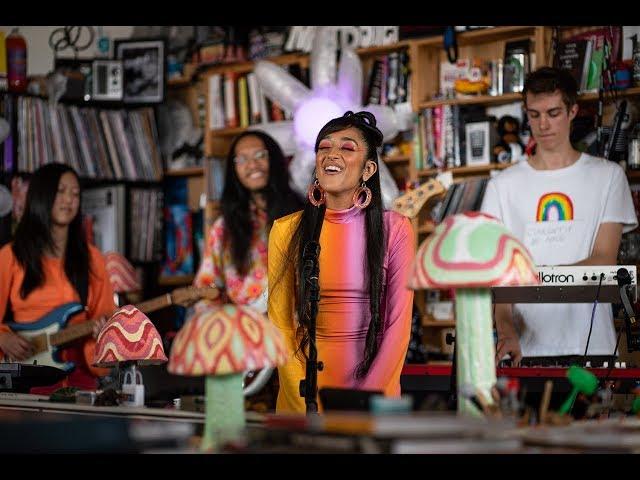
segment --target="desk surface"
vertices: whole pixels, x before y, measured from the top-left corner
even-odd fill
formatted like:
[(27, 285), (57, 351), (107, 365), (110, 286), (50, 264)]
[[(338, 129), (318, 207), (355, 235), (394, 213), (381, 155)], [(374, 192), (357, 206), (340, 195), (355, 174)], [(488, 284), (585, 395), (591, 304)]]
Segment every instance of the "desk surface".
[[(130, 407), (122, 406), (98, 406), (70, 403), (64, 403), (39, 400), (24, 400), (0, 399), (0, 409), (38, 411), (86, 415), (109, 416), (142, 419), (174, 421), (184, 421), (192, 423), (204, 423), (205, 413), (180, 410), (169, 408)], [(246, 412), (247, 424), (262, 423), (263, 415), (256, 412)]]

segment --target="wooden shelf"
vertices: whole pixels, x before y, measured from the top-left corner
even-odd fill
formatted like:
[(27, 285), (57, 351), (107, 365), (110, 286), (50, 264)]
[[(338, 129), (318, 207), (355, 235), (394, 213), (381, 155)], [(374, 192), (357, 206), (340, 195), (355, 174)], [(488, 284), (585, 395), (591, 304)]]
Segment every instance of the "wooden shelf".
[(356, 53), (360, 56), (379, 55), (389, 53), (403, 48), (407, 48), (411, 45), (411, 40), (404, 40), (392, 44), (386, 45), (367, 47), (360, 48), (356, 49)]
[(391, 156), (383, 156), (381, 157), (384, 162), (388, 164), (391, 163), (408, 163), (411, 159), (412, 158), (408, 155), (395, 155)]
[[(512, 39), (516, 37), (523, 37), (532, 35), (535, 30), (535, 26), (500, 26), (498, 27), (487, 28), (457, 33), (456, 34), (456, 39), (458, 46), (486, 43), (490, 43), (508, 39)], [(421, 47), (432, 47), (443, 48), (443, 35), (436, 35), (438, 36), (429, 37), (415, 41), (416, 44)]]
[(230, 127), (232, 128), (227, 128), (212, 130), (208, 130), (208, 135), (217, 136), (234, 136), (239, 134), (245, 131), (249, 127)]
[(510, 103), (521, 100), (523, 96), (519, 93), (508, 93), (500, 96), (480, 95), (449, 99), (439, 99), (422, 102), (419, 104), (419, 108), (422, 109), (431, 108), (442, 105), (458, 105), (481, 104), (496, 105)]
[(202, 176), (204, 173), (204, 168), (200, 166), (201, 167), (189, 167), (181, 169), (173, 170), (169, 170), (164, 172), (164, 176), (167, 177), (193, 176)]
[(636, 181), (640, 181), (640, 170), (627, 170), (626, 173), (628, 180)]
[(182, 276), (162, 277), (158, 277), (158, 284), (162, 286), (179, 286), (190, 285), (193, 281), (195, 275), (180, 275)]
[[(620, 97), (640, 96), (640, 87), (633, 87), (625, 90), (616, 91), (615, 95)], [(592, 92), (579, 95), (578, 100), (581, 101), (597, 101), (599, 96), (597, 92)], [(612, 93), (606, 92), (604, 96), (605, 100), (611, 100), (614, 94)]]
[(182, 76), (184, 77), (175, 77), (167, 80), (167, 87), (172, 88), (180, 88), (188, 86), (192, 83), (192, 78), (190, 77), (186, 77)]
[(203, 65), (198, 68), (207, 74), (213, 74), (223, 72), (247, 73), (253, 71), (256, 61), (264, 60), (281, 65), (299, 63), (304, 66), (308, 64), (309, 60), (309, 54), (298, 52), (278, 56), (252, 60), (251, 61), (230, 63), (223, 63), (208, 65)]
[[(447, 99), (438, 99), (422, 102), (418, 105), (420, 109), (431, 108), (442, 105), (471, 105), (476, 104), (497, 105), (521, 101), (522, 97), (521, 93), (510, 93), (498, 96), (481, 95), (475, 96), (467, 96), (459, 98)], [(633, 96), (640, 96), (640, 86), (627, 89), (616, 92), (617, 96), (623, 98)], [(598, 101), (598, 92), (590, 92), (578, 95), (578, 101), (585, 102)], [(613, 94), (607, 92), (604, 99), (610, 100)]]
[(493, 170), (502, 170), (514, 165), (512, 164), (499, 164), (494, 163), (487, 165), (458, 167), (447, 169), (440, 169), (436, 168), (419, 170), (417, 175), (420, 177), (436, 175), (441, 172), (450, 171), (454, 175), (469, 175), (487, 173)]

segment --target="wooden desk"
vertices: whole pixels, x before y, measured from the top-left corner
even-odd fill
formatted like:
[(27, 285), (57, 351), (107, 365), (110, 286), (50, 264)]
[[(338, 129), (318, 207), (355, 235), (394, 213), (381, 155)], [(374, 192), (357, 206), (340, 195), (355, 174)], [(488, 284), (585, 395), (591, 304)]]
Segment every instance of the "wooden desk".
[[(187, 411), (169, 408), (130, 407), (120, 406), (98, 406), (70, 403), (53, 402), (40, 400), (16, 400), (0, 398), (0, 410), (16, 410), (98, 416), (108, 416), (133, 419), (140, 419), (177, 422), (184, 422), (200, 424), (204, 423), (205, 413)], [(247, 424), (260, 424), (263, 420), (263, 415), (256, 412), (246, 412)]]
[[(114, 406), (97, 406), (24, 399), (15, 399), (0, 398), (0, 430), (3, 434), (0, 438), (0, 453), (147, 453), (151, 452), (192, 453), (197, 451), (198, 438), (201, 434), (205, 418), (203, 413), (172, 409)], [(255, 412), (247, 412), (247, 426), (255, 427), (262, 424), (263, 416)]]

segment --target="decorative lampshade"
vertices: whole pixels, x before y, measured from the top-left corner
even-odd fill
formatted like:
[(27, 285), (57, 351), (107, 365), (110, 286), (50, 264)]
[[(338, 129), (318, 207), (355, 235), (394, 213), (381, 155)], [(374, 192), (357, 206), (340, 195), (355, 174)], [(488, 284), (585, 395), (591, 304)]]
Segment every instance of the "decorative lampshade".
[(215, 450), (225, 443), (239, 439), (245, 426), (244, 399), (242, 384), (243, 375), (245, 371), (277, 366), (286, 362), (287, 358), (284, 342), (279, 331), (265, 316), (250, 308), (227, 304), (221, 307), (198, 311), (180, 330), (174, 340), (170, 354), (168, 369), (170, 373), (191, 376), (205, 375), (206, 406), (205, 431), (201, 446), (202, 450)]
[(126, 258), (117, 252), (107, 252), (104, 254), (107, 273), (114, 292), (118, 293), (131, 292), (141, 290), (141, 285), (136, 271)]
[(279, 331), (265, 316), (250, 308), (227, 304), (221, 307), (196, 313), (182, 328), (176, 336), (171, 348), (168, 371), (175, 374), (189, 376), (216, 375), (230, 374), (276, 366), (284, 363), (287, 359), (283, 341)]
[(97, 339), (95, 351), (94, 365), (101, 367), (112, 367), (121, 362), (134, 361), (140, 364), (159, 364), (167, 361), (160, 336), (152, 322), (142, 312), (132, 305), (126, 305), (115, 312), (103, 328)]
[(456, 355), (458, 390), (458, 411), (477, 414), (477, 410), (470, 401), (461, 394), (461, 386), (469, 384), (489, 403), (493, 403), (490, 390), (496, 381), (492, 321), (492, 308), (491, 287), (504, 286), (531, 285), (539, 283), (534, 264), (529, 253), (522, 243), (512, 235), (498, 219), (479, 212), (469, 212), (447, 217), (419, 247), (409, 280), (409, 287), (415, 289), (455, 289), (456, 327)]
[(469, 212), (447, 217), (419, 247), (410, 277), (409, 287), (413, 289), (439, 289), (508, 286), (538, 284), (538, 279), (533, 260), (525, 246), (496, 218), (486, 214), (477, 212)]

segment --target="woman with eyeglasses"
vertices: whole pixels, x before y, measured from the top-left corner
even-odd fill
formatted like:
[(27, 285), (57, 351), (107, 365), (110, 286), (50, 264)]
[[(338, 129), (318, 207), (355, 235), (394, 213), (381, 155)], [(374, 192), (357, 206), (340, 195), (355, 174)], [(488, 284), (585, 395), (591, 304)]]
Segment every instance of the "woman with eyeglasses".
[(382, 145), (383, 135), (377, 127), (375, 116), (368, 112), (349, 113), (329, 121), (317, 135), (315, 170), (304, 209), (274, 222), (269, 239), (269, 318), (282, 332), (290, 354), (289, 361), (278, 369), (280, 385), (276, 408), (280, 412), (306, 412), (306, 402), (299, 390), (300, 380), (306, 378), (306, 364), (310, 345), (308, 297), (307, 248), (311, 241), (319, 241), (319, 298), (316, 322), (316, 338), (317, 360), (324, 365), (317, 375), (317, 386), (379, 391), (388, 396), (400, 396), (400, 376), (410, 337), (413, 292), (406, 287), (410, 268), (415, 252), (415, 239), (409, 220), (397, 213), (383, 210), (379, 173), (377, 148)]
[[(268, 233), (274, 220), (299, 209), (303, 204), (289, 186), (288, 168), (281, 148), (271, 136), (258, 130), (243, 132), (233, 140), (228, 154), (224, 188), (221, 200), (222, 215), (214, 222), (207, 235), (203, 258), (193, 283), (197, 287), (216, 286), (222, 294), (216, 302), (202, 301), (195, 305), (197, 310), (227, 303), (251, 307), (261, 313), (267, 313), (267, 251)], [(256, 389), (262, 383), (256, 381)]]
[(222, 215), (215, 221), (208, 233), (203, 259), (194, 281), (196, 287), (216, 286), (223, 294), (222, 302), (250, 306), (261, 312), (266, 312), (267, 287), (267, 245), (268, 231), (275, 219), (288, 214), (299, 208), (301, 202), (289, 186), (289, 177), (284, 155), (280, 147), (272, 137), (260, 131), (248, 131), (237, 136), (232, 143), (227, 161), (225, 184), (221, 200)]

